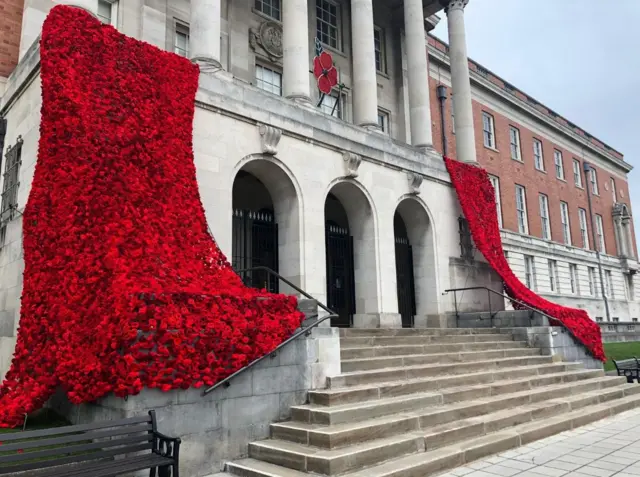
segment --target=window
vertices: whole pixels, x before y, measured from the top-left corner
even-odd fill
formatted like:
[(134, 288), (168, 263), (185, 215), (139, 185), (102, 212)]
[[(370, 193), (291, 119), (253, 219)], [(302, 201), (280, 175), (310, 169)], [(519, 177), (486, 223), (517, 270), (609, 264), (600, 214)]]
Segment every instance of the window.
[(616, 187), (614, 178), (610, 178), (610, 181), (612, 196), (613, 201), (614, 205), (617, 201), (617, 198)]
[(549, 216), (549, 212), (548, 197), (544, 194), (540, 194), (539, 197), (540, 212), (542, 231), (542, 238), (546, 240), (551, 240), (551, 233)]
[(174, 52), (179, 55), (185, 57), (189, 57), (189, 28), (185, 25), (180, 23), (176, 23), (175, 31)]
[(571, 293), (579, 295), (580, 294), (579, 287), (578, 272), (577, 265), (573, 264), (569, 264), (570, 280), (571, 289)]
[(561, 219), (563, 235), (563, 239), (565, 244), (571, 245), (571, 235), (569, 215), (568, 209), (568, 205), (565, 201), (560, 203), (561, 213)]
[(603, 319), (603, 317), (596, 317), (596, 322), (601, 322), (605, 321)]
[(613, 286), (612, 279), (612, 272), (609, 270), (605, 270), (605, 295), (609, 298), (614, 298)]
[(383, 132), (387, 134), (389, 134), (389, 113), (381, 110), (378, 110), (378, 125)]
[(316, 0), (316, 35), (321, 42), (322, 43), (336, 49), (340, 49), (339, 24), (339, 6), (331, 1), (327, 0)]
[(559, 150), (554, 150), (554, 160), (556, 172), (556, 177), (563, 180), (565, 179), (562, 154)]
[(579, 207), (579, 218), (582, 246), (583, 248), (588, 249), (589, 247), (589, 239), (587, 225), (587, 214), (585, 209)]
[(490, 174), (489, 177), (490, 181), (494, 189), (495, 198), (498, 224), (501, 229), (503, 225), (502, 216), (501, 206), (500, 187), (499, 178)]
[(595, 169), (591, 168), (589, 170), (589, 177), (591, 184), (591, 190), (594, 195), (599, 195), (599, 191), (598, 187), (597, 176)]
[(534, 164), (535, 168), (541, 171), (545, 170), (543, 154), (543, 150), (542, 143), (540, 140), (533, 138), (533, 144)]
[(532, 256), (526, 255), (524, 256), (525, 268), (525, 284), (529, 289), (534, 290), (535, 288), (535, 270), (534, 257)]
[(484, 146), (495, 149), (496, 147), (495, 141), (494, 118), (489, 114), (483, 111), (482, 115), (483, 121), (483, 130)]
[(588, 272), (589, 290), (589, 294), (592, 296), (597, 296), (596, 280), (595, 275), (595, 268), (593, 267), (588, 267)]
[(551, 292), (559, 293), (559, 281), (557, 265), (557, 261), (553, 260), (548, 260), (549, 280), (549, 284)]
[(13, 219), (18, 206), (17, 196), (19, 185), (19, 173), (22, 162), (22, 147), (23, 141), (20, 136), (15, 145), (7, 147), (5, 157), (6, 157), (4, 178), (0, 210), (0, 247), (4, 246), (6, 228), (6, 224)]
[(582, 180), (581, 168), (579, 160), (575, 159), (573, 159), (573, 168), (574, 182), (576, 186), (577, 187), (581, 188), (583, 187)]
[(321, 106), (321, 110), (326, 113), (340, 119), (343, 119), (343, 97), (338, 98), (338, 93), (333, 93), (330, 95), (325, 95), (322, 102)]
[(281, 0), (255, 0), (255, 9), (266, 15), (271, 17), (277, 20), (281, 20)]
[(376, 68), (378, 72), (386, 73), (386, 64), (385, 37), (384, 30), (378, 27), (374, 27), (374, 48)]
[(116, 26), (117, 22), (117, 14), (118, 0), (98, 0), (98, 8), (97, 15), (100, 20), (105, 24)]
[(528, 223), (526, 207), (526, 197), (525, 188), (520, 185), (516, 185), (516, 206), (518, 226), (518, 232), (524, 234), (528, 234)]
[(596, 228), (598, 241), (599, 251), (602, 253), (606, 253), (603, 224), (603, 220), (602, 215), (596, 214)]
[(617, 323), (618, 321), (619, 323), (619, 317), (614, 317), (613, 316), (612, 321)]
[(510, 125), (510, 146), (511, 158), (515, 160), (522, 161), (521, 155), (520, 134), (518, 129)]
[(632, 322), (638, 322), (638, 318), (632, 318)]
[(256, 86), (265, 91), (282, 96), (282, 75), (278, 72), (266, 67), (256, 64)]

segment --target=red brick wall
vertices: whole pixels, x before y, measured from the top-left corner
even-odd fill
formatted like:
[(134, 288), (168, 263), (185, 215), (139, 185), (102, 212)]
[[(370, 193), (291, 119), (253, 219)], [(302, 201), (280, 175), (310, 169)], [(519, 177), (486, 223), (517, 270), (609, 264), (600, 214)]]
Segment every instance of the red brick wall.
[[(580, 159), (583, 187), (586, 187), (579, 151), (570, 151), (560, 147), (547, 138), (533, 133), (521, 125), (474, 101), (473, 106), (476, 148), (479, 163), (491, 174), (500, 178), (501, 203), (504, 229), (518, 231), (516, 214), (515, 187), (517, 183), (525, 187), (529, 230), (530, 235), (542, 238), (542, 228), (539, 209), (539, 193), (548, 195), (552, 241), (564, 243), (561, 221), (560, 201), (567, 202), (569, 210), (572, 245), (580, 247), (582, 244), (578, 208), (584, 208), (587, 212), (590, 248), (594, 249), (587, 199), (586, 190), (575, 186), (573, 174), (573, 158)], [(596, 167), (598, 182), (599, 196), (592, 195), (593, 212), (603, 217), (606, 252), (611, 255), (617, 255), (612, 214), (613, 199), (610, 184), (611, 174)], [(435, 91), (438, 82), (432, 78), (430, 82), (434, 147), (442, 153), (442, 145), (440, 121), (440, 108)], [(496, 150), (485, 147), (483, 141), (482, 111), (491, 114), (494, 118), (496, 141)], [(517, 127), (520, 132), (521, 154), (523, 163), (510, 158), (509, 126)], [(455, 158), (455, 136), (451, 131), (451, 101), (447, 100), (445, 115), (449, 152), (449, 156)], [(533, 137), (542, 140), (545, 172), (537, 171), (534, 166)], [(627, 181), (614, 177), (619, 201), (629, 203), (629, 191)], [(554, 159), (554, 149), (562, 152), (564, 167), (565, 181), (556, 178)], [(619, 197), (622, 189), (625, 198)], [(609, 190), (605, 190), (606, 183)]]
[(21, 26), (24, 0), (0, 0), (0, 77), (7, 77), (14, 69), (18, 61), (21, 31)]

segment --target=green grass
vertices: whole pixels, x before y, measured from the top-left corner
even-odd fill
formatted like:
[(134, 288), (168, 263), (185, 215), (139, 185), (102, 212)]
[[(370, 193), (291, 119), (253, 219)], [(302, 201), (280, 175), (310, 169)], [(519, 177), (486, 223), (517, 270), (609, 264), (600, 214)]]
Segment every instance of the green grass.
[(605, 354), (608, 360), (605, 364), (605, 371), (616, 370), (612, 359), (619, 360), (633, 358), (634, 356), (640, 358), (640, 342), (617, 342), (615, 343), (604, 343)]

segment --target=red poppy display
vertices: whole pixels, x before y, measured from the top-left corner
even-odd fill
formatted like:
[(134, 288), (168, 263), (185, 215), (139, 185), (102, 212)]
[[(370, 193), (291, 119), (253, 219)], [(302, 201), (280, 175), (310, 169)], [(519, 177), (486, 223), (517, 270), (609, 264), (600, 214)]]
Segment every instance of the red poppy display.
[(338, 84), (338, 74), (337, 70), (333, 64), (332, 56), (324, 50), (319, 56), (314, 57), (313, 64), (314, 62), (314, 75), (317, 79), (318, 87), (321, 92), (327, 95), (331, 93), (333, 87)]
[(111, 392), (120, 397), (138, 393), (144, 388), (158, 388), (164, 391), (212, 385), (259, 357), (269, 353), (299, 327), (303, 318), (295, 298), (245, 287), (209, 234), (197, 186), (192, 147), (192, 128), (199, 71), (189, 60), (125, 36), (80, 9), (56, 5), (43, 25), (41, 44), (42, 103), (38, 160), (23, 220), (24, 270), (20, 325), (12, 364), (0, 389), (0, 427), (20, 425), (26, 414), (41, 407), (59, 386), (73, 403), (91, 402)]
[(503, 281), (506, 293), (511, 297), (547, 314), (558, 321), (552, 324), (563, 326), (569, 330), (577, 340), (583, 344), (597, 360), (606, 361), (602, 343), (601, 329), (597, 323), (590, 319), (586, 311), (557, 305), (539, 296), (524, 285), (514, 274), (504, 256), (495, 203), (495, 192), (486, 171), (480, 167), (445, 158), (445, 163), (456, 191), (463, 212), (468, 222), (476, 246)]

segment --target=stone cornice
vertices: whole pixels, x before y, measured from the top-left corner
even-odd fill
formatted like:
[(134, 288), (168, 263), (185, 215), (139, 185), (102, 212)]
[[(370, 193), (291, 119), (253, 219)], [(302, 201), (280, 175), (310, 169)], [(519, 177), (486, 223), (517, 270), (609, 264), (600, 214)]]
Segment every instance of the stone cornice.
[[(622, 154), (598, 140), (551, 110), (515, 88), (498, 76), (492, 73), (477, 63), (470, 59), (470, 78), (472, 83), (499, 97), (540, 122), (556, 131), (578, 145), (583, 146), (602, 159), (612, 163), (627, 173), (633, 169), (632, 165), (624, 161)], [(443, 48), (439, 48), (427, 42), (428, 51), (431, 58), (448, 69), (450, 68), (447, 44), (436, 37), (430, 35), (428, 40), (433, 40)], [(488, 78), (492, 78), (496, 81), (502, 83), (503, 87)], [(549, 113), (547, 114), (539, 110), (536, 105)], [(581, 135), (576, 130), (581, 131)]]

